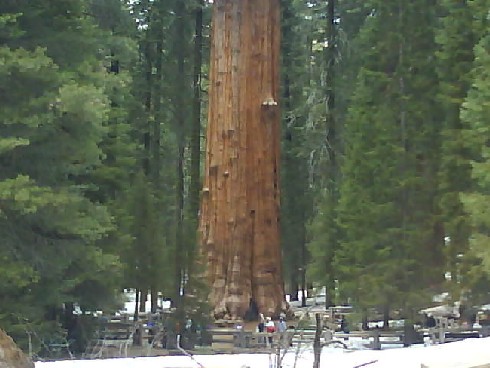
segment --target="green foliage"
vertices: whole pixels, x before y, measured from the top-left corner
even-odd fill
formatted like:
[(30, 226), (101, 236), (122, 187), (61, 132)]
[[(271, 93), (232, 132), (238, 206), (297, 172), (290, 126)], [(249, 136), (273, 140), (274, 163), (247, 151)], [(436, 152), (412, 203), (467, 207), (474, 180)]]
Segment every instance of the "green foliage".
[(362, 70), (346, 123), (345, 161), (342, 170), (343, 179), (340, 190), (339, 211), (339, 222), (342, 234), (340, 249), (335, 253), (335, 263), (338, 270), (342, 295), (353, 297), (362, 307), (375, 306), (395, 297), (394, 283), (388, 281), (395, 279), (395, 272), (402, 269), (393, 261), (398, 244), (399, 211), (395, 205), (399, 183), (396, 158), (401, 154), (396, 132), (397, 127), (389, 123), (397, 118), (389, 104), (382, 103), (386, 97), (379, 93), (387, 88), (391, 79), (379, 73)]
[(157, 202), (150, 185), (145, 179), (145, 176), (141, 171), (136, 177), (129, 194), (128, 202), (132, 218), (130, 222), (129, 229), (132, 240), (131, 244), (124, 258), (127, 269), (126, 272), (126, 285), (141, 289), (148, 289), (156, 283), (160, 291), (165, 285), (162, 283), (169, 278), (165, 276), (165, 267), (163, 260), (165, 255), (162, 232), (158, 215), (158, 211), (155, 205)]
[(436, 176), (439, 154), (439, 137), (437, 107), (433, 98), (436, 84), (434, 71), (428, 60), (434, 51), (434, 40), (430, 36), (434, 26), (434, 14), (425, 10), (421, 18), (422, 1), (403, 5), (373, 1), (371, 14), (361, 28), (358, 41), (362, 64), (345, 122), (344, 133), (345, 154), (343, 159), (338, 216), (341, 233), (340, 249), (335, 253), (335, 265), (339, 275), (340, 291), (363, 308), (385, 305), (404, 308), (407, 312), (419, 303), (425, 288), (440, 283), (442, 272), (442, 236), (438, 231), (438, 209), (436, 205)]
[(326, 286), (328, 298), (333, 301), (335, 282), (338, 278), (338, 271), (334, 266), (334, 255), (338, 248), (341, 234), (338, 224), (338, 212), (339, 190), (342, 179), (340, 169), (342, 162), (345, 118), (359, 67), (358, 33), (370, 11), (369, 5), (365, 2), (335, 1), (333, 14), (329, 14), (328, 2), (317, 2), (311, 8), (311, 21), (314, 31), (311, 36), (311, 63), (308, 87), (307, 111), (308, 121), (305, 127), (305, 153), (308, 157), (310, 184), (312, 188), (314, 210), (308, 224), (308, 249), (311, 255), (308, 271), (309, 280)]
[(302, 17), (306, 11), (305, 5), (300, 2), (290, 1), (283, 1), (282, 47), (283, 113), (282, 167), (281, 174), (281, 217), (282, 221), (281, 234), (283, 254), (284, 274), (287, 292), (295, 298), (308, 262), (306, 248), (306, 225), (312, 202), (309, 186), (308, 169), (308, 161), (309, 157), (305, 145), (305, 132), (304, 127), (307, 123), (306, 98), (305, 93), (309, 77), (307, 68), (304, 68), (304, 63), (308, 56), (308, 50), (305, 46), (305, 36), (302, 32)]
[[(488, 302), (490, 213), (486, 205), (490, 188), (489, 68), (488, 0), (427, 2), (349, 1), (336, 1), (334, 50), (328, 48), (327, 2), (282, 0), (282, 96), (283, 126), (281, 182), (281, 213), (284, 275), (291, 292), (295, 292), (307, 264), (307, 281), (326, 285), (330, 294), (337, 279), (342, 300), (355, 302), (362, 309), (373, 306), (411, 308), (427, 302), (427, 295), (448, 287), (440, 276), (447, 270), (454, 276), (451, 291), (456, 299), (461, 291), (475, 302)], [(39, 0), (0, 1), (0, 262), (0, 324), (21, 341), (31, 329), (42, 337), (62, 333), (61, 306), (76, 303), (84, 310), (113, 308), (117, 288), (132, 287), (175, 295), (186, 280), (183, 314), (208, 316), (207, 291), (196, 252), (196, 216), (189, 181), (191, 120), (194, 12), (199, 1)], [(204, 2), (204, 61), (206, 56), (210, 4)], [(208, 87), (206, 62), (202, 67), (204, 91)], [(202, 94), (202, 106), (206, 107), (206, 93)]]
[[(468, 1), (458, 4), (451, 1), (441, 1), (439, 5), (444, 15), (435, 38), (440, 48), (436, 54), (438, 62), (438, 73), (440, 80), (439, 99), (443, 108), (444, 115), (441, 145), (441, 165), (439, 173), (440, 182), (439, 186), (440, 194), (441, 217), (443, 221), (445, 236), (447, 237), (446, 248), (447, 267), (454, 276), (451, 280), (460, 282), (465, 276), (461, 274), (462, 269), (458, 265), (461, 260), (461, 255), (468, 251), (468, 240), (470, 232), (469, 218), (460, 199), (460, 193), (467, 190), (471, 186), (470, 165), (471, 150), (467, 148), (463, 132), (467, 125), (460, 118), (460, 111), (461, 105), (470, 85), (470, 72), (473, 61), (473, 46), (477, 37), (471, 24), (474, 14)], [(453, 281), (453, 293), (456, 298), (461, 284)]]
[(489, 101), (490, 95), (489, 77), (490, 73), (490, 59), (489, 55), (490, 45), (490, 37), (487, 33), (475, 47), (475, 64), (473, 72), (475, 79), (461, 110), (461, 119), (467, 123), (469, 128), (465, 132), (466, 144), (475, 152), (475, 156), (471, 162), (471, 173), (474, 184), (471, 191), (462, 194), (462, 199), (471, 219), (472, 231), (470, 240), (471, 254), (481, 259), (481, 270), (490, 274), (490, 253), (488, 245), (490, 240), (490, 212), (486, 204), (489, 196), (490, 182), (490, 148), (488, 144), (490, 140), (490, 123), (489, 119), (490, 107)]
[[(82, 306), (99, 307), (103, 302), (96, 299), (114, 288), (119, 266), (118, 258), (103, 251), (98, 244), (114, 226), (107, 207), (100, 203), (93, 202), (86, 196), (88, 179), (96, 167), (101, 165), (104, 154), (99, 145), (107, 133), (106, 125), (109, 109), (109, 101), (103, 87), (93, 82), (102, 79), (104, 72), (96, 70), (94, 54), (68, 52), (78, 37), (83, 37), (87, 45), (91, 42), (92, 26), (83, 13), (82, 2), (64, 3), (69, 8), (34, 5), (21, 2), (1, 4), (2, 15), (11, 12), (10, 22), (1, 22), (18, 31), (8, 32), (0, 52), (0, 72), (2, 103), (0, 115), (2, 172), (0, 178), (0, 222), (2, 266), (2, 308), (0, 312), (2, 326), (19, 338), (26, 338), (24, 330), (26, 322), (39, 333), (51, 323), (45, 313), (61, 307), (62, 303), (77, 302)], [(62, 32), (65, 26), (78, 28), (78, 32)]]
[(326, 193), (318, 199), (319, 203), (317, 211), (308, 226), (308, 232), (310, 236), (310, 240), (308, 244), (308, 249), (311, 255), (311, 260), (307, 270), (309, 279), (319, 284), (328, 286), (327, 293), (334, 295), (335, 281), (336, 274), (333, 266), (333, 262), (339, 236), (339, 231), (336, 222), (336, 213), (332, 210), (336, 210), (336, 203), (332, 203), (332, 196)]
[[(0, 3), (0, 97), (0, 159), (2, 163), (0, 178), (0, 255), (2, 259), (2, 306), (0, 316), (2, 325), (17, 338), (25, 338), (25, 328), (49, 334), (61, 333), (58, 322), (67, 328), (60, 309), (63, 304), (79, 304), (83, 311), (113, 306), (115, 289), (131, 286), (165, 292), (167, 297), (181, 283), (174, 270), (179, 267), (189, 274), (190, 267), (184, 263), (193, 257), (185, 252), (195, 248), (195, 223), (183, 216), (188, 206), (186, 173), (189, 162), (187, 155), (189, 115), (184, 108), (175, 109), (172, 105), (188, 104), (191, 90), (190, 76), (193, 16), (197, 3), (168, 1), (127, 3), (116, 0), (94, 1), (20, 1)], [(182, 265), (175, 265), (177, 247), (183, 247)], [(151, 171), (141, 174), (146, 159), (151, 159)], [(184, 235), (178, 240), (177, 229)], [(141, 21), (138, 29), (135, 18)], [(173, 10), (182, 12), (178, 17)]]

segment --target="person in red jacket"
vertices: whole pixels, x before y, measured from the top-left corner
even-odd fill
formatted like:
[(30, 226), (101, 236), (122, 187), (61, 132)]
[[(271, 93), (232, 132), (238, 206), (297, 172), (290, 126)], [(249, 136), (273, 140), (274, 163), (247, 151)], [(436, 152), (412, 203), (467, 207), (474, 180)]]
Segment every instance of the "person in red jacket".
[[(265, 327), (265, 331), (270, 334), (275, 332), (276, 330), (275, 324), (274, 321), (272, 321), (271, 317), (267, 317)], [(273, 337), (269, 335), (268, 340), (270, 345), (272, 345)]]

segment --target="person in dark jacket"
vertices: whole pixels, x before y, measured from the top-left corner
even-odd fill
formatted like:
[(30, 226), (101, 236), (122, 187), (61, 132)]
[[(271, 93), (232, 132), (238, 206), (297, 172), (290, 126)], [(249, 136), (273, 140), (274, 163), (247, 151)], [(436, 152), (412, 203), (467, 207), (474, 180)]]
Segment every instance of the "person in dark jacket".
[(345, 333), (349, 333), (348, 324), (347, 326), (347, 321), (346, 321), (344, 316), (342, 316), (340, 323), (340, 330)]

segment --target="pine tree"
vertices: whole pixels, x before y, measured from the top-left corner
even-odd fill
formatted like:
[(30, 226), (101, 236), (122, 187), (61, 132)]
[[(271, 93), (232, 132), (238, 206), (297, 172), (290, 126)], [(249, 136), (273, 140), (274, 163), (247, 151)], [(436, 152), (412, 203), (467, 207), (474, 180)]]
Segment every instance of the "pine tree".
[(338, 270), (342, 297), (352, 297), (356, 304), (363, 308), (388, 302), (395, 297), (394, 283), (389, 281), (395, 279), (400, 265), (394, 262), (395, 253), (400, 246), (395, 240), (399, 235), (399, 214), (395, 204), (398, 186), (397, 157), (401, 153), (397, 139), (397, 126), (391, 123), (398, 118), (385, 102), (387, 98), (380, 93), (390, 81), (386, 76), (378, 72), (363, 70), (359, 74), (357, 87), (345, 126), (345, 160), (342, 170), (343, 179), (339, 207), (339, 220), (342, 237), (341, 247), (336, 253), (336, 266)]
[(395, 304), (407, 312), (421, 300), (423, 288), (441, 283), (442, 268), (442, 238), (436, 202), (439, 136), (437, 105), (434, 100), (436, 79), (430, 56), (434, 51), (433, 34), (435, 17), (433, 11), (428, 11), (424, 2), (398, 3), (371, 1), (372, 11), (361, 29), (359, 39), (362, 67), (358, 77), (345, 125), (345, 156), (342, 171), (339, 208), (339, 222), (342, 233), (341, 247), (336, 255), (341, 291), (354, 298), (361, 307), (382, 306), (385, 311)]
[[(1, 79), (2, 108), (0, 115), (2, 130), (2, 171), (0, 181), (2, 204), (2, 255), (18, 269), (17, 274), (26, 276), (19, 289), (5, 294), (2, 306), (2, 321), (13, 331), (26, 320), (34, 325), (42, 323), (48, 311), (55, 318), (62, 303), (87, 305), (97, 293), (108, 296), (112, 295), (114, 276), (118, 269), (118, 260), (113, 254), (103, 252), (97, 243), (114, 227), (105, 205), (90, 200), (88, 178), (101, 163), (103, 152), (99, 145), (106, 133), (109, 104), (103, 85), (96, 83), (104, 77), (98, 70), (98, 62), (95, 56), (96, 34), (92, 22), (85, 15), (84, 3), (76, 1), (63, 4), (51, 2), (35, 3), (19, 1), (1, 3), (1, 14), (12, 14), (2, 18)], [(68, 53), (73, 41), (81, 43), (76, 52)], [(85, 285), (91, 285), (92, 298), (87, 299)], [(100, 298), (98, 305), (107, 301)]]
[(335, 296), (335, 281), (338, 276), (334, 267), (334, 255), (339, 245), (340, 233), (337, 220), (338, 214), (339, 189), (342, 178), (340, 168), (342, 163), (345, 117), (353, 90), (361, 56), (357, 51), (358, 35), (359, 29), (370, 13), (369, 4), (357, 1), (351, 2), (340, 1), (317, 2), (314, 15), (316, 35), (314, 51), (313, 73), (309, 79), (322, 81), (319, 85), (310, 82), (310, 97), (308, 101), (314, 100), (309, 116), (313, 121), (313, 130), (307, 123), (309, 140), (304, 149), (309, 149), (309, 156), (314, 159), (310, 174), (314, 195), (314, 211), (308, 227), (309, 250), (311, 254), (311, 262), (308, 268), (308, 274), (312, 281), (326, 287), (326, 305), (332, 303)]
[(311, 199), (308, 176), (308, 161), (309, 157), (304, 151), (305, 140), (304, 127), (306, 123), (305, 107), (306, 103), (304, 92), (309, 77), (308, 69), (303, 67), (307, 59), (307, 49), (305, 45), (305, 36), (302, 30), (303, 15), (305, 11), (304, 4), (288, 0), (282, 2), (282, 47), (281, 51), (282, 57), (283, 112), (282, 127), (281, 186), (281, 247), (283, 251), (284, 276), (287, 294), (291, 294), (291, 300), (298, 300), (298, 291), (306, 289), (306, 269), (307, 263), (306, 240), (306, 226)]
[(471, 176), (474, 182), (471, 190), (461, 194), (465, 209), (470, 215), (471, 225), (470, 250), (467, 255), (474, 263), (468, 267), (469, 281), (467, 285), (473, 289), (469, 291), (474, 300), (478, 303), (478, 294), (483, 295), (480, 301), (485, 300), (489, 293), (488, 282), (490, 271), (490, 253), (488, 245), (490, 230), (490, 215), (487, 204), (490, 185), (489, 173), (490, 169), (490, 149), (488, 145), (490, 138), (489, 105), (490, 91), (489, 79), (490, 73), (490, 36), (487, 31), (485, 35), (475, 47), (475, 63), (471, 74), (474, 78), (472, 86), (462, 106), (461, 119), (469, 127), (463, 132), (467, 146), (474, 153), (474, 157), (471, 161)]
[[(197, 36), (193, 55), (193, 32), (199, 34), (199, 23), (203, 33), (208, 5), (190, 1), (138, 1), (131, 3), (133, 13), (139, 25), (138, 36), (140, 47), (140, 58), (139, 69), (136, 73), (135, 82), (136, 95), (141, 101), (141, 110), (135, 109), (132, 116), (138, 121), (136, 129), (141, 138), (141, 147), (142, 165), (148, 179), (152, 184), (161, 226), (166, 230), (162, 234), (162, 242), (158, 246), (164, 246), (168, 264), (173, 270), (172, 275), (165, 276), (171, 281), (170, 289), (163, 290), (165, 294), (172, 297), (176, 306), (181, 306), (186, 292), (185, 285), (194, 269), (192, 265), (196, 250), (196, 228), (197, 224), (196, 191), (200, 192), (200, 139), (201, 105), (205, 95), (201, 95), (202, 80), (200, 60), (192, 58), (205, 42), (205, 36), (199, 41)], [(194, 106), (192, 111), (185, 106)]]
[(321, 117), (312, 133), (318, 136), (320, 140), (314, 148), (318, 151), (315, 165), (316, 167), (310, 175), (311, 185), (315, 188), (316, 198), (315, 212), (309, 227), (309, 249), (311, 253), (311, 263), (308, 271), (313, 280), (326, 288), (326, 307), (330, 306), (334, 302), (335, 276), (333, 265), (334, 252), (338, 247), (338, 230), (336, 222), (338, 199), (338, 192), (340, 179), (339, 170), (341, 151), (339, 135), (341, 126), (336, 101), (338, 93), (337, 83), (339, 78), (337, 76), (340, 47), (338, 16), (341, 10), (338, 8), (339, 2), (330, 0), (316, 10), (317, 26), (320, 32), (315, 44), (318, 49), (314, 54), (321, 82), (320, 85), (314, 87), (312, 92), (317, 94), (321, 97), (317, 104), (322, 110)]
[(473, 47), (477, 36), (471, 26), (473, 15), (473, 11), (468, 2), (440, 1), (440, 7), (445, 15), (441, 19), (441, 24), (436, 37), (440, 49), (436, 54), (438, 61), (438, 74), (441, 82), (439, 96), (444, 113), (442, 137), (440, 179), (440, 199), (446, 246), (447, 268), (451, 272), (454, 288), (461, 284), (461, 258), (467, 250), (470, 230), (469, 218), (460, 199), (460, 192), (468, 190), (471, 186), (470, 169), (470, 152), (467, 148), (463, 134), (466, 127), (460, 118), (460, 108), (469, 88), (470, 82), (470, 72), (473, 61)]

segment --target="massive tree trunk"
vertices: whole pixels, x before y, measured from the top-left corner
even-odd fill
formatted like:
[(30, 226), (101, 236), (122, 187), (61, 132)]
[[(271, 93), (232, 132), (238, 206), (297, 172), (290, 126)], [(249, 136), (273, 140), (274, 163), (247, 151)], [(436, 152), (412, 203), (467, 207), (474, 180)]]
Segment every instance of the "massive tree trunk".
[(279, 89), (280, 12), (279, 0), (214, 0), (209, 98), (209, 115), (207, 131), (206, 168), (202, 199), (200, 225), (201, 244), (207, 264), (207, 271), (211, 288), (210, 300), (217, 318), (243, 318), (253, 301), (259, 311), (268, 315), (276, 315), (285, 308), (281, 264), (281, 254), (279, 238), (279, 164), (280, 116), (278, 103)]
[(0, 329), (0, 367), (5, 368), (34, 368), (34, 363), (19, 349), (15, 343), (4, 331)]

